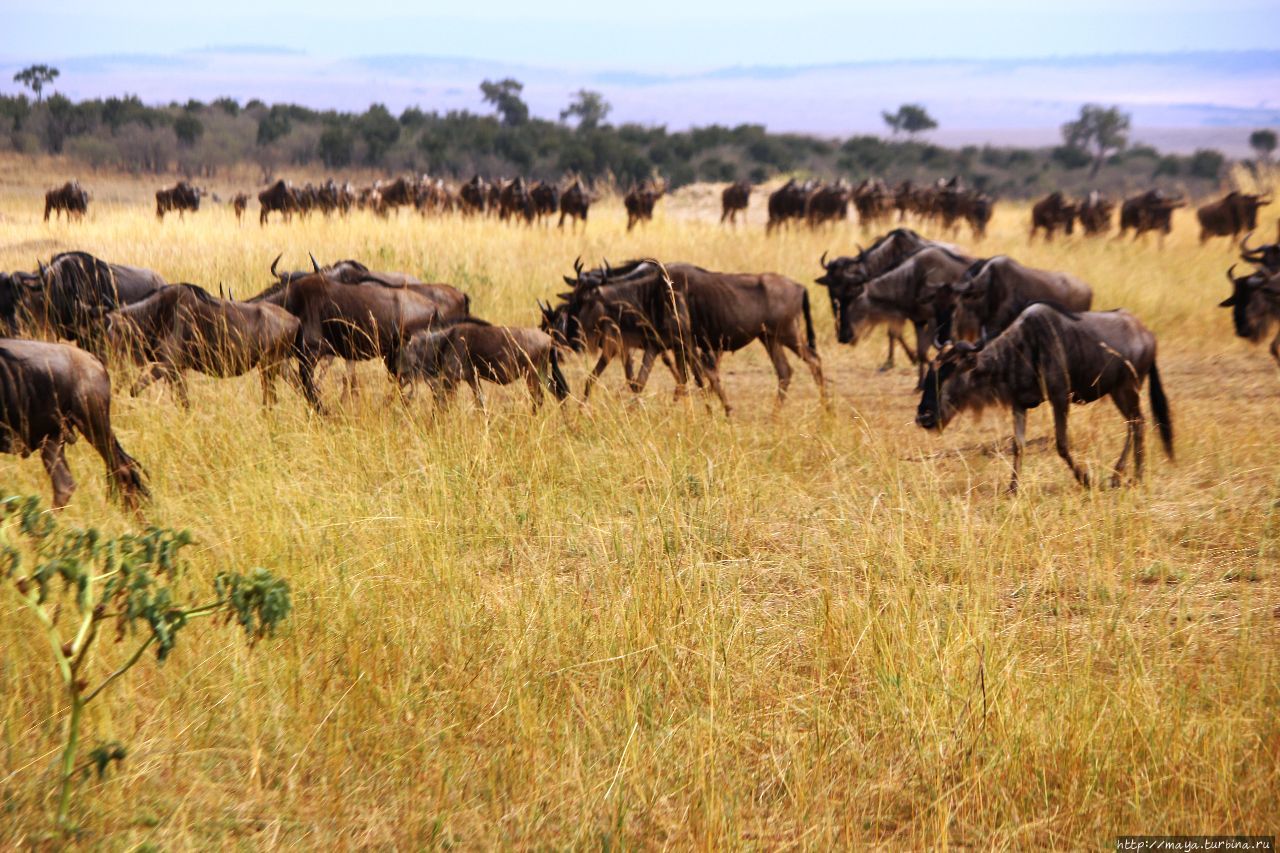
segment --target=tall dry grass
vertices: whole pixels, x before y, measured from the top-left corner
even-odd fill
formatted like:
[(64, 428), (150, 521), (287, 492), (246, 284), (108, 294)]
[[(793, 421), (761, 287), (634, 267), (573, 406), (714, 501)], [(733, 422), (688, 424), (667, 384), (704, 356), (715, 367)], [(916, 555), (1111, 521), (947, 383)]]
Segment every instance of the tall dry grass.
[[(196, 574), (263, 563), (292, 580), (298, 608), (282, 638), (247, 653), (229, 632), (188, 633), (163, 670), (148, 662), (94, 713), (94, 732), (132, 745), (122, 774), (86, 785), (80, 808), (86, 846), (183, 848), (695, 846), (706, 847), (1100, 847), (1118, 833), (1274, 832), (1280, 808), (1280, 598), (1278, 594), (1280, 373), (1262, 350), (1233, 338), (1223, 299), (1229, 246), (1197, 246), (1192, 213), (1181, 211), (1169, 246), (1074, 240), (1026, 245), (1026, 208), (1002, 205), (981, 251), (1075, 272), (1095, 284), (1098, 307), (1128, 306), (1155, 330), (1177, 430), (1178, 462), (1154, 455), (1142, 486), (1083, 492), (1043, 440), (1029, 450), (1021, 496), (1005, 498), (1007, 418), (961, 419), (940, 438), (914, 428), (910, 369), (877, 374), (884, 337), (838, 348), (823, 293), (812, 287), (819, 340), (837, 403), (825, 414), (804, 371), (797, 372), (790, 401), (774, 412), (772, 373), (761, 351), (729, 356), (725, 373), (735, 417), (673, 399), (664, 374), (634, 403), (613, 371), (588, 409), (573, 402), (531, 415), (522, 388), (493, 393), (487, 418), (466, 399), (440, 413), (420, 399), (402, 407), (371, 365), (356, 400), (341, 405), (332, 377), (324, 390), (338, 413), (316, 418), (294, 393), (263, 411), (256, 379), (192, 379), (189, 412), (163, 387), (115, 399), (116, 430), (152, 476), (151, 522), (194, 530)], [(661, 201), (656, 222), (626, 235), (618, 203), (598, 205), (584, 234), (410, 217), (239, 227), (225, 208), (158, 225), (146, 201), (152, 186), (106, 177), (86, 224), (43, 226), (34, 194), (56, 175), (29, 175), (7, 163), (12, 180), (0, 197), (0, 269), (34, 267), (35, 258), (72, 246), (244, 296), (268, 283), (267, 264), (282, 250), (289, 265), (350, 256), (459, 285), (490, 320), (529, 324), (576, 257), (653, 255), (727, 269), (776, 270), (808, 282), (822, 250), (847, 251), (865, 237), (853, 226), (765, 239), (758, 221), (732, 232), (710, 223), (708, 192)], [(14, 600), (0, 597), (0, 847), (27, 845), (48, 827), (60, 698), (40, 644)], [(133, 521), (108, 501), (100, 464), (82, 441), (69, 454), (81, 487), (65, 519), (122, 530)], [(1071, 435), (1078, 454), (1100, 469), (1117, 455), (1124, 429), (1114, 408), (1102, 403), (1072, 411)], [(5, 489), (48, 494), (38, 460), (3, 457)], [(1031, 438), (1049, 435), (1050, 417), (1034, 411)], [(579, 391), (586, 367), (572, 360), (569, 379)]]

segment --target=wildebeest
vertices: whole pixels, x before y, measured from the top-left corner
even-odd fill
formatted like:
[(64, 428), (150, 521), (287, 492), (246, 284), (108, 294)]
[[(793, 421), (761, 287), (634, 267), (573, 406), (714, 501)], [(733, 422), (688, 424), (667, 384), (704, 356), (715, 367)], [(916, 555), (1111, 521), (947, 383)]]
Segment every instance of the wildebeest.
[(481, 409), (486, 406), (480, 380), (506, 385), (522, 377), (526, 380), (536, 410), (542, 400), (544, 382), (559, 401), (565, 399), (569, 392), (568, 384), (559, 367), (558, 356), (551, 336), (537, 329), (496, 326), (471, 320), (438, 330), (423, 330), (415, 333), (401, 351), (397, 366), (398, 373), (408, 380), (419, 379), (429, 381), (438, 401), (446, 401), (461, 382), (469, 384)]
[(1168, 404), (1156, 366), (1156, 337), (1139, 321), (1126, 311), (1072, 313), (1048, 303), (1037, 303), (1028, 307), (999, 337), (976, 344), (961, 342), (945, 346), (929, 369), (915, 422), (924, 429), (941, 430), (961, 411), (999, 405), (1013, 409), (1013, 471), (1008, 491), (1017, 491), (1025, 439), (1026, 412), (1048, 400), (1053, 411), (1057, 451), (1081, 485), (1089, 486), (1088, 472), (1071, 457), (1067, 428), (1069, 404), (1087, 403), (1109, 395), (1126, 420), (1126, 439), (1112, 478), (1112, 486), (1119, 485), (1131, 446), (1136, 478), (1141, 478), (1145, 455), (1143, 417), (1140, 402), (1141, 385), (1149, 377), (1151, 411), (1167, 456), (1173, 459), (1173, 428)]
[(666, 182), (661, 179), (650, 179), (633, 186), (624, 198), (624, 204), (628, 217), (627, 230), (630, 231), (637, 223), (652, 220), (655, 205), (666, 193)]
[(53, 508), (58, 509), (68, 505), (76, 486), (65, 457), (65, 445), (75, 441), (77, 432), (88, 440), (106, 464), (109, 483), (127, 508), (136, 509), (141, 499), (149, 497), (141, 467), (122, 447), (113, 431), (110, 417), (111, 387), (108, 373), (100, 361), (88, 353), (68, 345), (28, 340), (2, 339), (0, 347), (0, 451), (26, 456), (38, 450), (53, 487)]
[(1010, 325), (1023, 311), (1026, 306), (1035, 302), (1052, 302), (1074, 312), (1088, 311), (1092, 307), (1093, 291), (1089, 285), (1071, 274), (1028, 267), (1009, 257), (1002, 255), (974, 262), (950, 288), (955, 304), (953, 323), (957, 339), (997, 335)]
[(555, 215), (559, 208), (560, 194), (558, 189), (554, 184), (537, 180), (529, 190), (529, 195), (535, 215), (540, 224), (544, 217), (549, 217)]
[(1111, 220), (1115, 205), (1113, 201), (1094, 189), (1079, 203), (1078, 216), (1085, 236), (1096, 236), (1105, 234), (1111, 229)]
[(957, 230), (961, 221), (966, 221), (970, 226), (976, 240), (985, 236), (986, 229), (993, 213), (994, 201), (980, 191), (964, 188), (958, 176), (940, 183), (937, 193), (937, 209), (941, 219), (941, 225), (944, 230)]
[(462, 211), (465, 215), (483, 214), (487, 207), (490, 186), (479, 174), (475, 174), (470, 181), (462, 185), (459, 191), (459, 198), (461, 203)]
[(185, 181), (179, 181), (176, 185), (170, 188), (158, 190), (155, 195), (156, 201), (156, 214), (158, 219), (162, 221), (167, 212), (176, 211), (182, 219), (186, 211), (198, 212), (203, 191)]
[(240, 192), (233, 197), (231, 204), (238, 224), (242, 223), (243, 216), (248, 204), (249, 198), (246, 193)]
[(723, 224), (727, 219), (730, 224), (735, 224), (739, 211), (745, 216), (749, 203), (752, 187), (748, 181), (738, 181), (731, 184), (724, 189), (721, 196), (722, 204), (722, 214), (720, 222)]
[(591, 199), (587, 191), (583, 188), (580, 180), (575, 178), (573, 184), (563, 192), (560, 198), (560, 215), (558, 226), (562, 227), (566, 216), (570, 218), (572, 224), (576, 224), (579, 219), (585, 225), (587, 220)]
[(1250, 232), (1257, 228), (1257, 212), (1260, 207), (1270, 204), (1271, 199), (1259, 194), (1246, 194), (1234, 190), (1220, 200), (1200, 206), (1196, 212), (1201, 229), (1199, 239), (1202, 244), (1213, 236), (1226, 236), (1235, 239), (1242, 232)]
[(1252, 233), (1245, 235), (1241, 242), (1241, 258), (1245, 261), (1259, 266), (1273, 273), (1280, 272), (1280, 242), (1253, 248), (1247, 244)]
[(282, 179), (278, 179), (274, 184), (258, 193), (258, 197), (260, 204), (260, 225), (265, 225), (271, 212), (279, 212), (286, 223), (298, 209), (298, 201), (292, 188)]
[(381, 201), (384, 211), (398, 212), (400, 207), (414, 205), (416, 192), (416, 185), (412, 180), (400, 177), (393, 181), (379, 186)]
[(767, 206), (768, 219), (766, 229), (767, 234), (793, 220), (797, 221), (803, 219), (808, 198), (814, 186), (810, 180), (799, 184), (793, 177), (769, 195)]
[(164, 287), (147, 298), (109, 313), (106, 318), (106, 337), (109, 351), (130, 357), (137, 363), (151, 366), (138, 380), (131, 391), (135, 395), (158, 378), (171, 382), (184, 405), (189, 405), (183, 371), (190, 369), (216, 377), (239, 376), (255, 368), (260, 369), (265, 403), (275, 400), (274, 381), (290, 357), (300, 326), (299, 320), (281, 307), (267, 303), (249, 303), (217, 298), (192, 284), (177, 284)]
[(498, 200), (498, 210), (499, 218), (505, 221), (511, 219), (521, 218), (528, 224), (532, 224), (536, 213), (534, 204), (523, 177), (518, 176), (502, 186)]
[(878, 178), (865, 179), (851, 191), (851, 198), (857, 210), (860, 224), (865, 230), (887, 220), (893, 208), (894, 196), (884, 181)]
[(842, 179), (831, 185), (819, 186), (809, 194), (805, 202), (805, 221), (811, 228), (823, 223), (847, 219), (849, 203), (852, 197), (852, 190)]
[(45, 205), (43, 219), (46, 223), (49, 219), (51, 211), (55, 213), (55, 217), (60, 217), (64, 211), (69, 222), (73, 218), (82, 219), (87, 211), (87, 206), (89, 199), (88, 193), (81, 187), (77, 181), (68, 181), (64, 186), (48, 190), (45, 195)]
[[(1219, 306), (1232, 308), (1236, 335), (1256, 343), (1260, 342), (1273, 326), (1280, 322), (1280, 272), (1259, 270), (1245, 276), (1234, 277), (1234, 264), (1227, 272), (1228, 280), (1232, 282), (1233, 293)], [(1268, 347), (1272, 356), (1280, 366), (1280, 331)]]
[(1034, 238), (1038, 230), (1043, 230), (1046, 242), (1051, 242), (1059, 227), (1069, 236), (1073, 233), (1075, 220), (1079, 214), (1079, 205), (1068, 201), (1060, 190), (1054, 192), (1037, 202), (1032, 208), (1029, 240)]
[(1121, 206), (1117, 239), (1122, 238), (1129, 229), (1133, 229), (1135, 240), (1148, 231), (1158, 231), (1161, 246), (1165, 235), (1172, 231), (1172, 211), (1187, 204), (1181, 195), (1168, 195), (1156, 188), (1139, 195), (1126, 199)]

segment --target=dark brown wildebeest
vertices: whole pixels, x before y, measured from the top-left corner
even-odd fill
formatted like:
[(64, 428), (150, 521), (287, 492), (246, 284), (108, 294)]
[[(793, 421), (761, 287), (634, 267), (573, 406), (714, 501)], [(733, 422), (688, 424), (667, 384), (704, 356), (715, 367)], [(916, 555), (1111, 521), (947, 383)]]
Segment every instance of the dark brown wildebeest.
[(1061, 191), (1055, 191), (1033, 205), (1031, 216), (1031, 228), (1029, 234), (1029, 241), (1034, 239), (1038, 230), (1043, 230), (1046, 242), (1051, 242), (1059, 227), (1068, 235), (1073, 234), (1075, 221), (1080, 212), (1080, 206), (1067, 200)]
[(379, 188), (383, 210), (387, 212), (398, 212), (401, 207), (414, 206), (416, 195), (416, 181), (400, 177), (390, 183), (380, 184)]
[(560, 218), (557, 226), (562, 227), (566, 216), (570, 218), (571, 224), (576, 225), (579, 219), (585, 227), (592, 198), (582, 186), (580, 179), (575, 178), (573, 184), (562, 193), (560, 200)]
[(1088, 403), (1109, 395), (1126, 420), (1126, 439), (1111, 480), (1113, 487), (1120, 484), (1129, 452), (1133, 449), (1135, 478), (1141, 479), (1145, 456), (1143, 416), (1140, 401), (1141, 384), (1149, 377), (1151, 411), (1167, 456), (1173, 459), (1173, 425), (1156, 362), (1156, 337), (1139, 321), (1126, 311), (1071, 313), (1045, 302), (1028, 306), (1007, 330), (989, 342), (948, 344), (929, 368), (915, 422), (927, 430), (941, 430), (961, 411), (999, 405), (1013, 409), (1012, 476), (1008, 491), (1017, 491), (1025, 439), (1026, 412), (1048, 400), (1053, 410), (1057, 451), (1080, 484), (1089, 486), (1089, 474), (1071, 456), (1068, 438), (1068, 411), (1070, 403)]
[(1197, 216), (1201, 229), (1199, 237), (1201, 245), (1213, 236), (1226, 236), (1235, 239), (1242, 232), (1251, 232), (1257, 228), (1257, 212), (1260, 207), (1270, 204), (1271, 199), (1259, 194), (1247, 194), (1232, 190), (1228, 195), (1217, 201), (1200, 206), (1197, 210)]
[(994, 201), (989, 197), (975, 190), (965, 188), (958, 176), (942, 183), (938, 191), (937, 206), (943, 230), (958, 230), (960, 221), (966, 221), (971, 227), (975, 240), (983, 238), (993, 212)]
[(903, 180), (895, 189), (893, 193), (893, 207), (898, 211), (897, 222), (904, 222), (907, 218), (908, 213), (917, 212), (916, 197), (917, 190), (911, 180)]
[[(996, 256), (976, 261), (955, 278), (949, 288), (954, 298), (954, 317), (952, 321), (956, 339), (973, 339), (996, 336), (1011, 324), (1029, 304), (1036, 302), (1051, 302), (1073, 312), (1086, 312), (1092, 307), (1093, 289), (1085, 282), (1070, 274), (1027, 267), (1007, 256)], [(943, 331), (940, 339), (946, 341), (950, 337)]]
[(814, 187), (813, 181), (798, 183), (793, 177), (769, 195), (767, 207), (768, 217), (766, 228), (766, 235), (790, 222), (803, 219), (808, 198)]
[(129, 357), (138, 364), (151, 366), (132, 387), (134, 396), (157, 379), (165, 379), (173, 385), (183, 406), (190, 406), (183, 371), (191, 369), (215, 377), (236, 377), (256, 368), (260, 369), (265, 404), (275, 402), (275, 380), (289, 360), (300, 325), (298, 319), (279, 306), (267, 303), (248, 303), (218, 298), (191, 284), (177, 284), (164, 287), (143, 301), (120, 308), (106, 315), (106, 340), (109, 351)]
[(179, 181), (176, 185), (170, 188), (158, 190), (155, 195), (156, 199), (156, 214), (158, 219), (163, 221), (166, 212), (177, 211), (181, 220), (186, 211), (197, 212), (199, 208), (203, 190), (197, 188), (185, 181)]
[[(1234, 264), (1227, 272), (1228, 280), (1232, 282), (1233, 293), (1219, 305), (1232, 308), (1236, 335), (1259, 344), (1275, 323), (1280, 323), (1280, 272), (1258, 270), (1246, 276), (1238, 277), (1233, 276)], [(1280, 331), (1268, 347), (1273, 358), (1280, 366)]]
[(56, 510), (68, 505), (76, 486), (65, 457), (65, 445), (74, 442), (77, 432), (85, 437), (105, 462), (109, 482), (126, 507), (136, 510), (141, 500), (149, 497), (141, 466), (123, 450), (112, 428), (110, 416), (111, 388), (108, 372), (100, 361), (88, 353), (68, 345), (28, 340), (0, 339), (0, 444), (0, 451), (25, 456), (38, 450), (53, 487), (53, 506)]
[(63, 186), (47, 191), (45, 195), (45, 205), (43, 219), (46, 223), (49, 219), (52, 210), (59, 219), (64, 211), (69, 222), (72, 218), (81, 219), (86, 215), (89, 198), (88, 193), (75, 181), (69, 181)]
[(569, 395), (568, 383), (560, 370), (556, 348), (550, 335), (537, 329), (496, 326), (469, 320), (438, 330), (424, 330), (415, 333), (402, 350), (397, 365), (398, 373), (407, 380), (422, 379), (430, 384), (438, 402), (447, 402), (461, 382), (469, 385), (481, 410), (486, 406), (481, 380), (506, 386), (522, 377), (526, 380), (535, 410), (541, 405), (544, 382), (558, 401)]
[(542, 181), (536, 181), (530, 189), (529, 194), (537, 220), (541, 223), (543, 219), (554, 215), (558, 212), (560, 203), (560, 194), (557, 185)]
[(1241, 240), (1241, 259), (1259, 266), (1272, 273), (1280, 272), (1280, 242), (1254, 248), (1249, 246), (1248, 242), (1252, 232)]
[(1079, 203), (1078, 216), (1085, 236), (1097, 236), (1105, 234), (1110, 230), (1115, 204), (1095, 189), (1089, 193), (1084, 200)]
[(291, 281), (313, 273), (321, 273), (333, 280), (349, 284), (357, 284), (363, 281), (378, 281), (389, 286), (405, 287), (435, 304), (440, 313), (441, 319), (447, 322), (456, 322), (470, 318), (470, 297), (454, 286), (442, 283), (425, 283), (412, 274), (394, 271), (372, 270), (362, 263), (352, 259), (337, 261), (323, 267), (311, 256), (312, 270), (308, 272), (304, 271), (282, 272), (276, 271), (281, 256), (277, 256), (270, 268), (271, 274), (278, 282), (256, 296), (258, 300), (275, 292)]
[(462, 212), (466, 215), (484, 214), (488, 201), (490, 185), (476, 173), (471, 180), (464, 184), (459, 191)]
[(231, 203), (238, 224), (242, 223), (243, 216), (248, 204), (249, 198), (246, 193), (241, 192), (236, 194)]
[(863, 180), (852, 192), (852, 199), (859, 216), (859, 223), (865, 229), (887, 221), (893, 208), (894, 196), (882, 179), (874, 178)]
[(1159, 231), (1159, 245), (1163, 246), (1164, 237), (1172, 231), (1172, 211), (1187, 204), (1181, 195), (1170, 196), (1159, 190), (1153, 189), (1137, 196), (1131, 197), (1122, 202), (1119, 219), (1119, 231), (1116, 239), (1122, 238), (1129, 229), (1133, 229), (1135, 241), (1147, 231)]
[(532, 224), (535, 217), (535, 207), (523, 177), (518, 176), (502, 186), (498, 198), (498, 214), (500, 219), (504, 221), (518, 218), (522, 219), (528, 224)]
[(848, 218), (848, 209), (852, 194), (851, 189), (842, 179), (831, 185), (818, 187), (808, 195), (805, 204), (805, 222), (811, 227)]
[(736, 219), (740, 211), (745, 218), (753, 186), (747, 181), (738, 181), (731, 184), (722, 191), (722, 214), (720, 222), (723, 224), (726, 220), (731, 224), (736, 225)]
[(259, 193), (258, 197), (260, 204), (260, 225), (265, 225), (268, 220), (269, 213), (275, 211), (280, 213), (283, 220), (288, 222), (299, 207), (297, 198), (293, 190), (283, 179), (279, 179), (273, 184)]
[(631, 230), (638, 222), (652, 221), (655, 204), (666, 194), (666, 181), (659, 178), (647, 180), (633, 186), (624, 198), (624, 205), (628, 215), (627, 231)]

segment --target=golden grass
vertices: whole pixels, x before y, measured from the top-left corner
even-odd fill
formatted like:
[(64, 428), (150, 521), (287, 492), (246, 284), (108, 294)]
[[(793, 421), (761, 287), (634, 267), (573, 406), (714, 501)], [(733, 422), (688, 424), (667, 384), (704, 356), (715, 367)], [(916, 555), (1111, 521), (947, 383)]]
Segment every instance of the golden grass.
[[(122, 773), (86, 785), (79, 807), (86, 843), (112, 848), (483, 847), (1100, 847), (1122, 832), (1275, 832), (1280, 806), (1280, 598), (1278, 591), (1280, 375), (1263, 350), (1234, 339), (1225, 310), (1227, 244), (1196, 245), (1192, 213), (1181, 211), (1167, 248), (1102, 241), (1026, 245), (1026, 207), (1003, 203), (981, 251), (1075, 272), (1095, 285), (1098, 307), (1128, 306), (1155, 331), (1177, 431), (1178, 462), (1153, 454), (1144, 485), (1086, 493), (1043, 440), (1029, 451), (1020, 497), (1005, 498), (1007, 417), (963, 418), (939, 438), (913, 427), (912, 372), (877, 373), (884, 337), (838, 348), (824, 294), (813, 286), (815, 317), (837, 404), (825, 414), (803, 368), (782, 411), (772, 411), (773, 375), (761, 351), (729, 356), (724, 370), (735, 417), (671, 399), (671, 378), (658, 373), (641, 403), (631, 403), (614, 368), (596, 399), (530, 414), (522, 387), (493, 392), (487, 419), (467, 399), (433, 416), (426, 397), (401, 408), (373, 365), (358, 398), (329, 419), (312, 416), (292, 391), (264, 412), (256, 379), (192, 379), (193, 409), (185, 412), (162, 387), (114, 402), (121, 443), (147, 467), (156, 497), (147, 519), (194, 530), (193, 574), (209, 578), (221, 566), (267, 565), (292, 581), (298, 607), (283, 636), (248, 653), (228, 629), (192, 628), (163, 670), (148, 662), (94, 709), (93, 734), (131, 746)], [(348, 256), (458, 284), (490, 320), (529, 325), (574, 260), (654, 255), (726, 269), (775, 270), (809, 282), (822, 250), (847, 251), (865, 237), (853, 225), (764, 239), (757, 196), (750, 226), (731, 231), (712, 224), (708, 191), (661, 201), (656, 222), (627, 236), (617, 201), (597, 205), (585, 234), (411, 217), (238, 227), (225, 206), (158, 226), (147, 202), (156, 182), (82, 178), (98, 196), (84, 225), (42, 225), (36, 195), (59, 174), (6, 160), (0, 206), (0, 269), (27, 268), (59, 248), (80, 248), (244, 296), (266, 285), (269, 260), (282, 250), (291, 266)], [(61, 698), (41, 644), (15, 599), (0, 597), (0, 847), (21, 847), (48, 830)], [(100, 464), (83, 441), (69, 455), (81, 487), (65, 520), (119, 530), (133, 521), (108, 501)], [(1113, 407), (1103, 403), (1072, 412), (1076, 453), (1100, 470), (1118, 454), (1123, 427)], [(6, 490), (49, 494), (38, 460), (3, 457)], [(1051, 433), (1047, 413), (1031, 415), (1032, 439)], [(569, 378), (579, 392), (585, 365), (572, 359)]]

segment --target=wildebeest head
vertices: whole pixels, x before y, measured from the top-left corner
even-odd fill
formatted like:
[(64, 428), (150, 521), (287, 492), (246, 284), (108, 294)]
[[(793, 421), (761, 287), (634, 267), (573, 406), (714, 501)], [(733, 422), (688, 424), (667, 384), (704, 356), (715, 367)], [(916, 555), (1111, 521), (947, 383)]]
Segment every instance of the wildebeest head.
[(837, 336), (840, 343), (851, 344), (856, 342), (858, 326), (854, 304), (862, 294), (868, 278), (863, 260), (863, 250), (859, 246), (859, 254), (855, 256), (841, 256), (828, 262), (825, 252), (819, 262), (826, 272), (814, 282), (827, 288), (837, 329)]
[(975, 337), (979, 327), (991, 314), (992, 303), (997, 296), (997, 265), (991, 263), (995, 258), (978, 260), (968, 268), (961, 280), (952, 286), (954, 313), (952, 319), (955, 325), (951, 331), (957, 338), (966, 339)]
[(400, 350), (396, 362), (396, 373), (399, 378), (406, 380), (433, 380), (441, 375), (443, 358), (449, 338), (449, 331), (421, 331), (413, 335), (405, 346)]
[(1280, 271), (1280, 243), (1275, 243), (1255, 248), (1248, 245), (1253, 233), (1251, 230), (1241, 242), (1241, 258), (1247, 262), (1263, 267), (1272, 272)]
[(1233, 294), (1221, 303), (1220, 307), (1233, 308), (1233, 320), (1237, 336), (1257, 342), (1266, 334), (1272, 322), (1280, 318), (1280, 276), (1258, 270), (1247, 276), (1237, 277), (1233, 275), (1235, 264), (1226, 273), (1233, 286)]
[[(538, 300), (538, 305), (541, 316), (539, 327), (545, 333), (549, 335), (557, 346), (568, 347), (575, 352), (581, 352), (586, 348), (581, 325), (575, 313), (571, 312), (571, 302), (564, 302), (555, 306)], [(564, 294), (571, 301), (575, 294)]]
[(925, 429), (942, 431), (959, 410), (947, 393), (948, 381), (958, 374), (972, 369), (985, 342), (974, 344), (963, 342), (945, 344), (931, 363), (925, 377), (922, 397), (917, 409), (916, 424)]

